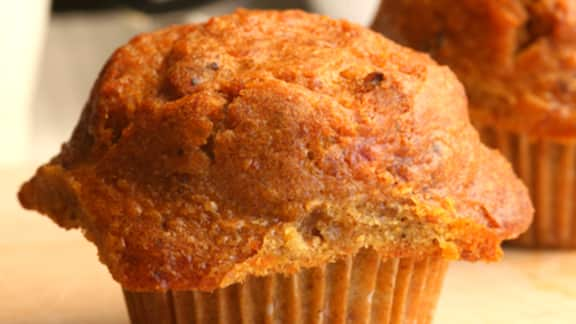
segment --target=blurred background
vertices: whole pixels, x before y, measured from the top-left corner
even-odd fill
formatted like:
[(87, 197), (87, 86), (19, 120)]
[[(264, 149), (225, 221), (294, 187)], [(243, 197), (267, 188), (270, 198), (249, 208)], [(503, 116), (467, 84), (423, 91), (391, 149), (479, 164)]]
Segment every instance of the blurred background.
[(0, 78), (0, 87), (3, 91), (4, 104), (0, 109), (0, 166), (45, 161), (57, 152), (61, 143), (66, 140), (77, 120), (90, 89), (100, 69), (113, 50), (127, 41), (136, 34), (169, 25), (205, 21), (208, 17), (233, 11), (236, 7), (261, 8), (300, 8), (354, 21), (366, 25), (370, 22), (378, 4), (378, 0), (239, 0), (233, 1), (187, 0), (73, 0), (36, 0), (8, 1), (2, 0), (0, 6), (1, 17), (0, 43), (7, 58), (0, 60), (3, 74)]

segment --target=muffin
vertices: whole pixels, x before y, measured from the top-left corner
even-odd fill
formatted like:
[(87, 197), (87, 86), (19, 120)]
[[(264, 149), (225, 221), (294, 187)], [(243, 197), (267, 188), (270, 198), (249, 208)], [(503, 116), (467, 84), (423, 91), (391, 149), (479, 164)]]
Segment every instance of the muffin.
[(132, 323), (344, 323), (371, 323), (430, 322), (448, 262), (455, 259), (495, 261), (501, 257), (501, 241), (515, 237), (530, 225), (532, 208), (527, 191), (503, 157), (482, 145), (468, 118), (464, 89), (448, 68), (437, 65), (429, 57), (400, 46), (360, 26), (298, 11), (242, 11), (211, 19), (205, 24), (175, 26), (136, 37), (112, 55), (99, 77), (70, 141), (20, 189), (21, 205), (47, 215), (64, 228), (80, 228), (98, 248), (99, 257), (124, 290)]
[(513, 244), (528, 247), (576, 248), (576, 175), (576, 55), (576, 2), (565, 0), (465, 0), (459, 1), (437, 0), (383, 0), (373, 28), (403, 44), (429, 53), (440, 63), (449, 65), (465, 85), (470, 102), (471, 119), (480, 132), (484, 142), (498, 149), (507, 157), (530, 190), (536, 209), (534, 225)]

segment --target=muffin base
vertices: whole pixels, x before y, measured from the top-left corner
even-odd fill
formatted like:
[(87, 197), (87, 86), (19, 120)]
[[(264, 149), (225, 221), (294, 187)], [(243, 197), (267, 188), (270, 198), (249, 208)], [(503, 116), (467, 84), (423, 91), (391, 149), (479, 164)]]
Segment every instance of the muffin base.
[(372, 250), (363, 250), (356, 255), (322, 267), (306, 269), (292, 275), (272, 275), (264, 277), (250, 277), (243, 283), (237, 284), (208, 293), (194, 291), (134, 292), (123, 290), (132, 324), (155, 323), (167, 324), (226, 323), (378, 323), (431, 323), (448, 262), (436, 257), (417, 259), (406, 258), (384, 259)]
[(517, 239), (509, 242), (510, 245), (533, 248), (576, 248), (576, 142), (537, 138), (533, 138), (527, 135), (494, 128), (480, 123), (475, 124), (484, 143), (501, 151), (508, 159), (529, 190), (535, 207), (535, 217), (532, 226)]

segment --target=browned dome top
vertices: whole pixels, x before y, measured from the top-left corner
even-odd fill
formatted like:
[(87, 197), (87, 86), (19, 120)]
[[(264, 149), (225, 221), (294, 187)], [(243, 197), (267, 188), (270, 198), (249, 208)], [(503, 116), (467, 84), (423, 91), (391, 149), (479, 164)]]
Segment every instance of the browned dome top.
[(242, 280), (245, 275), (295, 271), (301, 267), (315, 266), (370, 246), (387, 257), (438, 255), (453, 258), (496, 260), (500, 255), (500, 240), (517, 236), (530, 222), (532, 209), (526, 190), (501, 156), (483, 146), (468, 120), (465, 97), (461, 85), (447, 68), (439, 66), (426, 56), (397, 45), (375, 33), (356, 25), (298, 11), (242, 11), (211, 19), (205, 24), (175, 26), (136, 37), (113, 54), (97, 81), (74, 134), (58, 155), (21, 188), (20, 199), (24, 207), (38, 210), (66, 228), (80, 227), (98, 247), (100, 257), (124, 288), (139, 290), (164, 289), (196, 289), (209, 290)]

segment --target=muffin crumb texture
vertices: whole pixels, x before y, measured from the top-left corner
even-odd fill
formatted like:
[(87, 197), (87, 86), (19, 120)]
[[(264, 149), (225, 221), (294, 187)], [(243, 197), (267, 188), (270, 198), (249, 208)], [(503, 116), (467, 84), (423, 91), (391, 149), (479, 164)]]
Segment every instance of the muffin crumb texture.
[(70, 141), (63, 145), (61, 153), (44, 166), (21, 189), (19, 197), (24, 207), (43, 212), (64, 228), (79, 228), (97, 245), (100, 258), (124, 288), (132, 290), (212, 290), (244, 280), (245, 276), (295, 272), (305, 267), (314, 267), (351, 255), (363, 248), (373, 248), (383, 257), (442, 258), (491, 261), (500, 258), (500, 241), (516, 236), (528, 226), (532, 209), (526, 190), (501, 156), (483, 146), (468, 119), (464, 91), (452, 73), (426, 56), (400, 46), (371, 31), (349, 23), (297, 11), (238, 11), (230, 15), (211, 19), (205, 24), (175, 26), (136, 37), (112, 55), (99, 77)]

